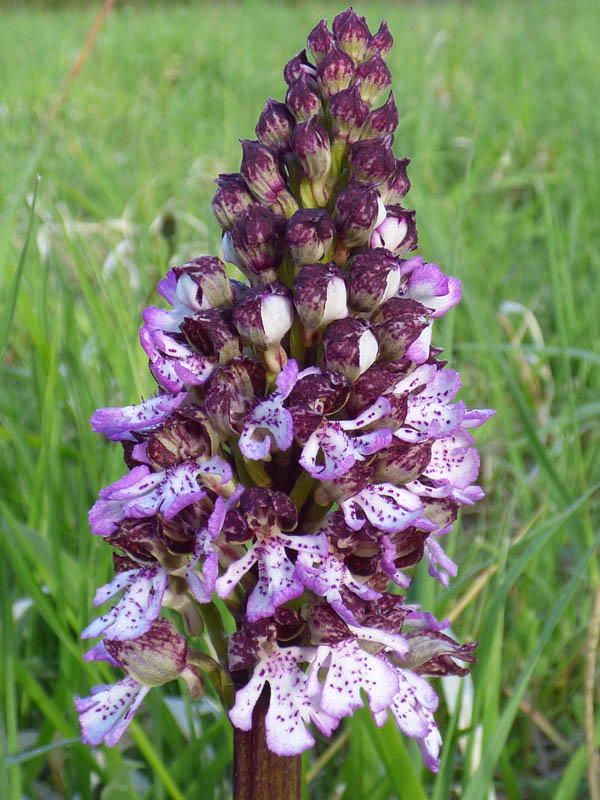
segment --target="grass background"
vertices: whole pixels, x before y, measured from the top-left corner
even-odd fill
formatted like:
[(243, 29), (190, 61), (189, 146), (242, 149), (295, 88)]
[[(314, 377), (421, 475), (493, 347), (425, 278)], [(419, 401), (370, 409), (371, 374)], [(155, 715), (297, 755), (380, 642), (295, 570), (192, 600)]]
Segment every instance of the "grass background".
[[(391, 727), (376, 730), (361, 712), (305, 757), (306, 798), (380, 799), (587, 798), (597, 790), (588, 780), (585, 742), (600, 732), (592, 711), (598, 592), (597, 544), (600, 410), (599, 159), (598, 59), (593, 31), (600, 22), (595, 2), (356, 4), (374, 30), (385, 15), (397, 42), (389, 58), (401, 120), (393, 149), (411, 160), (408, 205), (417, 209), (422, 254), (463, 280), (464, 300), (438, 327), (437, 340), (463, 375), (462, 397), (471, 407), (494, 406), (499, 413), (477, 436), (487, 497), (473, 510), (466, 508), (447, 544), (461, 571), (447, 593), (421, 575), (410, 597), (451, 618), (456, 638), (479, 640), (478, 661), (457, 705), (443, 700), (453, 687), (438, 685), (442, 701), (438, 717), (445, 741), (440, 775), (425, 774), (414, 746)], [(110, 670), (82, 662), (79, 632), (91, 618), (93, 592), (111, 573), (109, 549), (90, 535), (85, 516), (99, 489), (123, 473), (119, 450), (91, 434), (87, 419), (97, 406), (133, 403), (153, 387), (137, 337), (141, 314), (167, 264), (219, 248), (219, 230), (208, 209), (216, 173), (239, 169), (239, 137), (250, 137), (266, 96), (284, 97), (281, 70), (321, 15), (331, 19), (342, 6), (311, 2), (285, 6), (262, 2), (121, 7), (107, 18), (93, 51), (49, 127), (43, 124), (99, 8), (4, 12), (0, 29), (0, 122), (3, 155), (0, 165), (0, 386), (0, 611), (2, 619), (0, 796), (8, 798), (228, 798), (231, 738), (227, 723), (208, 698), (194, 708), (180, 699), (177, 684), (153, 691), (119, 748), (94, 750), (80, 744), (72, 697), (111, 677)], [(174, 243), (160, 236), (160, 217), (168, 210), (178, 225)], [(32, 213), (35, 173), (41, 176)]]

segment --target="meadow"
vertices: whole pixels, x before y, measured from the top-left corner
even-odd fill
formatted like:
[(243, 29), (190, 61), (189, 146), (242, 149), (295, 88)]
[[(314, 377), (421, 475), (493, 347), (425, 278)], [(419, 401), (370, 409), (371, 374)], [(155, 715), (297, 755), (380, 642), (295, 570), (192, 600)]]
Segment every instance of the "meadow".
[[(417, 210), (421, 254), (463, 281), (463, 302), (438, 324), (438, 344), (463, 376), (462, 398), (472, 407), (495, 407), (499, 412), (477, 435), (486, 499), (462, 515), (445, 546), (461, 568), (447, 592), (420, 574), (411, 588), (410, 599), (450, 619), (457, 640), (478, 640), (478, 661), (458, 698), (446, 683), (438, 716), (445, 742), (440, 775), (427, 774), (414, 745), (390, 725), (377, 729), (362, 711), (303, 758), (307, 799), (534, 800), (600, 799), (594, 749), (600, 742), (596, 658), (600, 621), (600, 577), (597, 558), (600, 473), (600, 186), (597, 30), (600, 14), (595, 2), (358, 3), (374, 31), (385, 16), (396, 42), (388, 59), (401, 118), (393, 151), (410, 159), (411, 190), (405, 204)], [(228, 798), (232, 732), (210, 694), (196, 705), (180, 698), (177, 684), (154, 690), (117, 748), (93, 750), (81, 743), (72, 697), (112, 678), (108, 666), (83, 663), (79, 632), (91, 620), (94, 589), (111, 578), (110, 552), (88, 532), (87, 513), (100, 488), (123, 474), (120, 451), (92, 433), (87, 419), (98, 406), (126, 405), (154, 389), (137, 337), (142, 307), (155, 300), (154, 286), (168, 266), (220, 248), (220, 232), (209, 210), (215, 175), (239, 169), (239, 137), (250, 138), (266, 97), (284, 98), (283, 64), (304, 45), (305, 36), (322, 15), (330, 19), (343, 7), (326, 2), (283, 5), (264, 1), (121, 8), (108, 15), (94, 48), (54, 114), (50, 112), (98, 10), (4, 11), (0, 28), (0, 354), (0, 556), (1, 674), (0, 797), (7, 798), (155, 799)]]

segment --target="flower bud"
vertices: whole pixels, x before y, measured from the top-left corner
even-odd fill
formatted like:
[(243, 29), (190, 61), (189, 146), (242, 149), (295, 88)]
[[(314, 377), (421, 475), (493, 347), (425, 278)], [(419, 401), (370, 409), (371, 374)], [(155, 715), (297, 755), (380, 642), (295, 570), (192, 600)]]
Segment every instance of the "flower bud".
[(331, 249), (335, 232), (335, 227), (333, 221), (327, 211), (323, 209), (299, 209), (291, 218), (287, 224), (285, 239), (286, 244), (292, 259), (297, 266), (319, 262)]
[(318, 65), (332, 48), (335, 47), (336, 40), (332, 33), (327, 28), (326, 20), (322, 19), (313, 29), (308, 36), (307, 41), (307, 46), (311, 53), (317, 65)]
[(357, 64), (362, 60), (366, 49), (367, 43), (371, 38), (371, 35), (364, 17), (360, 16), (351, 8), (335, 16), (332, 26), (339, 47), (350, 55)]
[(340, 192), (336, 201), (336, 225), (338, 236), (342, 243), (349, 248), (360, 246), (367, 243), (374, 228), (383, 221), (381, 211), (383, 207), (379, 201), (379, 195), (375, 186), (356, 182), (352, 182)]
[(385, 219), (377, 224), (370, 238), (370, 244), (371, 248), (384, 247), (397, 255), (403, 255), (417, 248), (417, 232), (415, 220), (415, 211), (405, 209), (398, 205), (392, 205), (385, 208), (386, 214)]
[(198, 405), (190, 405), (179, 409), (170, 416), (162, 427), (152, 432), (148, 444), (147, 454), (151, 461), (161, 469), (167, 469), (184, 460), (204, 457), (208, 459), (217, 453), (221, 439), (210, 423), (208, 418)]
[[(385, 363), (378, 360), (352, 384), (352, 389), (348, 404), (348, 410), (350, 414), (357, 415), (375, 402), (380, 396), (397, 383), (405, 376), (407, 365), (398, 363)], [(386, 394), (389, 400), (392, 395)]]
[(277, 372), (285, 362), (285, 354), (280, 353), (280, 342), (292, 325), (294, 318), (294, 310), (290, 290), (281, 283), (273, 283), (265, 287), (250, 289), (235, 307), (233, 314), (234, 322), (241, 336), (255, 346), (266, 352), (265, 359), (270, 370)]
[(360, 137), (361, 131), (369, 113), (369, 107), (362, 99), (359, 85), (354, 85), (341, 91), (331, 97), (329, 104), (329, 111), (333, 121), (333, 130), (334, 138), (349, 142), (357, 141)]
[(315, 371), (308, 371), (299, 378), (289, 396), (290, 407), (295, 406), (305, 406), (318, 412), (321, 420), (322, 415), (329, 415), (335, 413), (343, 408), (347, 401), (351, 387), (351, 385), (344, 376), (336, 372), (321, 371), (315, 368)]
[(417, 339), (428, 324), (428, 309), (417, 301), (402, 297), (392, 297), (384, 303), (370, 319), (376, 331), (380, 346), (380, 358), (387, 360), (396, 360), (402, 358), (407, 348)]
[(315, 118), (297, 125), (294, 131), (292, 142), (293, 151), (300, 163), (304, 173), (311, 181), (322, 182), (327, 178), (331, 165), (331, 157), (329, 137), (326, 129)]
[(354, 63), (351, 57), (342, 50), (334, 46), (330, 50), (317, 67), (317, 80), (323, 94), (326, 98), (330, 97), (349, 87), (355, 73)]
[(391, 176), (382, 184), (378, 186), (382, 200), (387, 205), (391, 205), (398, 204), (410, 190), (411, 184), (407, 174), (407, 167), (410, 162), (408, 158), (396, 159), (394, 171)]
[(264, 398), (266, 389), (266, 371), (262, 362), (251, 358), (241, 357), (233, 360), (226, 366), (219, 367), (214, 371), (206, 385), (204, 406), (210, 420), (218, 429), (228, 435), (241, 433), (245, 416), (256, 400)]
[(175, 300), (192, 309), (204, 310), (233, 304), (233, 290), (223, 262), (216, 257), (202, 256), (172, 269), (176, 279)]
[(268, 206), (284, 213), (292, 213), (298, 207), (286, 188), (284, 180), (279, 170), (276, 158), (271, 150), (260, 142), (241, 139), (243, 154), (240, 171), (253, 195)]
[(393, 92), (390, 92), (388, 99), (384, 105), (375, 109), (369, 113), (361, 134), (361, 138), (366, 139), (376, 138), (386, 134), (393, 134), (398, 126), (399, 119), (398, 110), (393, 97)]
[(376, 99), (391, 86), (391, 74), (383, 58), (379, 55), (375, 55), (370, 59), (359, 66), (356, 71), (355, 76), (355, 80), (360, 87), (361, 97), (371, 107)]
[(339, 372), (351, 382), (355, 381), (362, 373), (370, 367), (377, 357), (378, 351), (378, 342), (371, 325), (366, 320), (357, 318), (347, 318), (334, 321), (327, 328), (323, 337), (324, 353), (324, 365), (327, 369)]
[(393, 38), (390, 32), (386, 21), (382, 20), (379, 30), (368, 40), (365, 56), (367, 59), (377, 54), (384, 58), (391, 50), (393, 45)]
[(203, 355), (217, 358), (221, 364), (226, 363), (232, 358), (241, 355), (241, 349), (238, 333), (232, 321), (232, 313), (230, 309), (222, 308), (213, 308), (185, 318), (179, 327), (189, 343), (195, 350)]
[(285, 104), (269, 98), (266, 102), (255, 129), (256, 135), (260, 143), (270, 148), (279, 155), (289, 152), (291, 137), (295, 122), (293, 115)]
[(376, 471), (375, 478), (377, 482), (389, 482), (399, 486), (403, 485), (417, 479), (423, 472), (429, 463), (431, 456), (432, 441), (427, 440), (414, 444), (404, 442), (394, 439), (390, 445), (376, 454), (375, 463)]
[(341, 503), (345, 500), (358, 494), (374, 479), (375, 467), (371, 462), (361, 461), (357, 461), (345, 474), (335, 479), (320, 481), (319, 487), (315, 493), (315, 499), (319, 504), (324, 505), (332, 501)]
[(376, 250), (368, 250), (353, 257), (350, 268), (349, 279), (349, 302), (352, 309), (365, 312), (372, 311), (387, 300), (397, 294), (401, 280), (401, 272), (399, 263), (388, 250), (381, 248)]
[(260, 539), (265, 539), (282, 531), (288, 532), (294, 530), (297, 525), (297, 512), (293, 502), (284, 492), (263, 488), (250, 488), (245, 491), (240, 500), (240, 510), (247, 520), (248, 526)]
[(305, 73), (312, 77), (316, 77), (316, 71), (313, 65), (308, 60), (306, 52), (304, 48), (285, 65), (283, 73), (285, 82), (290, 85), (299, 78), (302, 73)]
[(178, 633), (174, 626), (168, 620), (160, 618), (154, 621), (149, 631), (137, 638), (124, 641), (105, 639), (105, 645), (108, 652), (133, 679), (144, 686), (158, 686), (180, 677), (185, 679), (192, 697), (199, 697), (203, 690), (203, 681), (201, 675), (192, 667), (188, 665), (188, 650), (186, 637)]
[(349, 163), (353, 180), (368, 183), (380, 184), (391, 178), (395, 170), (396, 160), (391, 149), (392, 139), (391, 135), (383, 135), (385, 136), (373, 139), (362, 139), (352, 144), (349, 153)]
[(221, 228), (226, 231), (231, 230), (239, 219), (244, 211), (257, 202), (250, 192), (243, 176), (239, 173), (220, 174), (215, 181), (218, 187), (211, 204), (211, 208), (216, 219)]
[(280, 264), (283, 256), (283, 240), (285, 229), (285, 220), (281, 217), (274, 214), (260, 204), (256, 204), (243, 214), (231, 233), (231, 243), (235, 251), (236, 259), (245, 273), (255, 282), (266, 283), (275, 279), (275, 271)]
[(311, 264), (303, 266), (296, 278), (294, 286), (294, 303), (302, 324), (309, 329), (317, 329), (336, 319), (341, 319), (348, 316), (346, 286), (343, 272), (331, 262), (327, 264)]
[(297, 123), (306, 122), (320, 113), (322, 107), (320, 98), (316, 91), (316, 86), (313, 80), (308, 76), (306, 72), (301, 73), (297, 80), (292, 83), (288, 89), (286, 95), (286, 103)]

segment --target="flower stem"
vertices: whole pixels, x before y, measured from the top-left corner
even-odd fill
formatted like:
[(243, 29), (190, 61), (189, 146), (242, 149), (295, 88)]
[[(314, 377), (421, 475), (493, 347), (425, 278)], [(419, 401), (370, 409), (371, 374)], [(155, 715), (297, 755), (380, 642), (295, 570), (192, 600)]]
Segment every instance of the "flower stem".
[(301, 800), (301, 756), (282, 757), (274, 754), (267, 747), (265, 736), (265, 718), (268, 708), (269, 690), (266, 686), (254, 709), (252, 730), (245, 732), (234, 727), (233, 800)]

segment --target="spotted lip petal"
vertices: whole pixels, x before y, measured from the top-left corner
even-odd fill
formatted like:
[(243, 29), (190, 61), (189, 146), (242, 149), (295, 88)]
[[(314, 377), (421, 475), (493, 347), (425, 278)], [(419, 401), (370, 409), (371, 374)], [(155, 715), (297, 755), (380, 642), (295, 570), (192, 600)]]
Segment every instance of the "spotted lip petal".
[(75, 703), (76, 709), (79, 713), (79, 719), (83, 742), (95, 746), (104, 741), (107, 746), (113, 746), (122, 736), (142, 702), (151, 687), (143, 686), (131, 678), (127, 677), (113, 685), (100, 685), (93, 688), (91, 696), (84, 698), (76, 698)]
[[(354, 530), (360, 530), (367, 520), (378, 529), (387, 532), (398, 532), (419, 520), (423, 512), (423, 507), (419, 499), (412, 493), (407, 490), (388, 483), (368, 485), (357, 494), (343, 501), (341, 505), (347, 525)], [(359, 508), (363, 514), (362, 518), (358, 513)]]
[(102, 433), (109, 439), (115, 441), (137, 441), (132, 431), (140, 433), (159, 427), (166, 419), (169, 414), (187, 400), (188, 396), (186, 392), (175, 394), (158, 395), (140, 404), (121, 407), (100, 408), (90, 418), (92, 430), (97, 433)]

